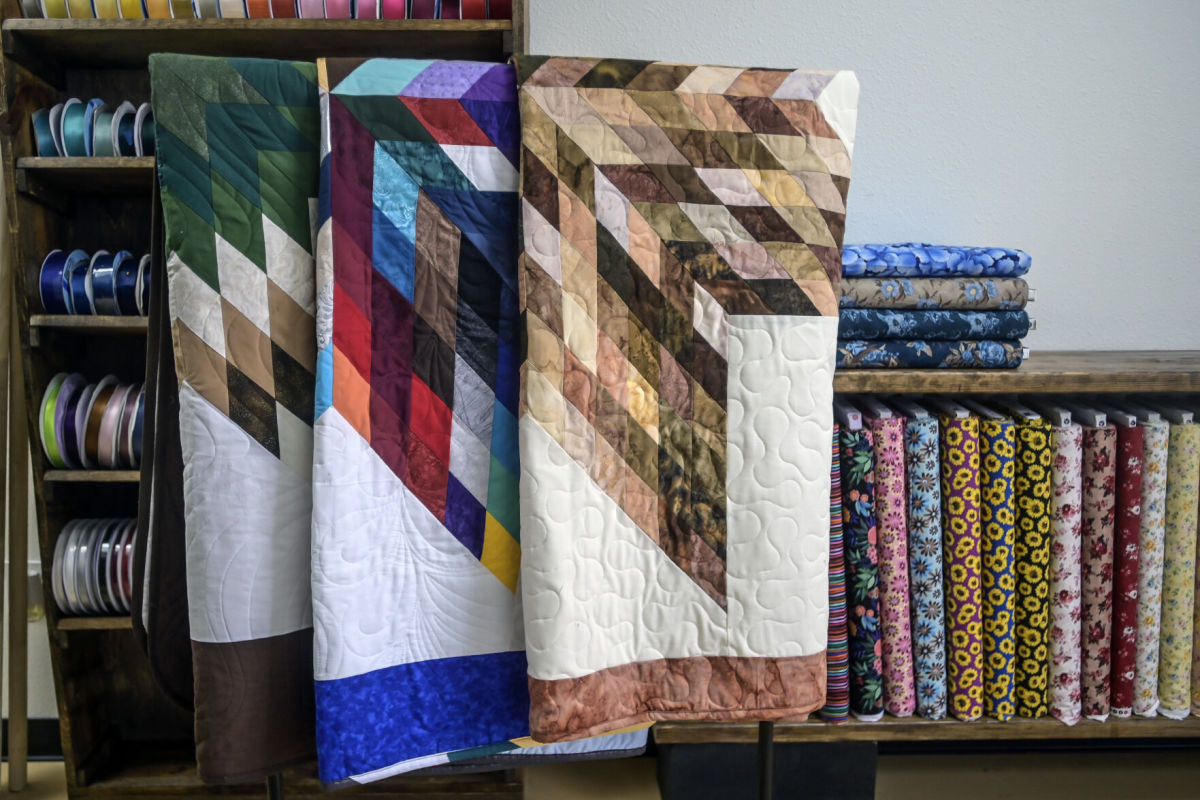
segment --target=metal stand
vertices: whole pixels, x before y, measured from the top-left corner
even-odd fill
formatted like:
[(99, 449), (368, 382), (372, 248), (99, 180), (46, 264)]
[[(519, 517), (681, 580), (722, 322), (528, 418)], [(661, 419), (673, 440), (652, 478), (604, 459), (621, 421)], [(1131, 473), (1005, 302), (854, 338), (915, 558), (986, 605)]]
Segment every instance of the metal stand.
[(8, 786), (10, 793), (22, 792), (27, 785), (28, 722), (27, 707), (28, 634), (27, 607), (29, 448), (23, 366), (19, 345), (20, 341), (18, 306), (9, 268), (2, 271), (7, 277), (0, 288), (8, 299), (7, 308), (0, 318), (6, 317), (9, 324), (7, 349), (9, 370), (7, 392), (8, 453), (0, 458), (7, 458), (8, 540), (9, 571), (8, 580), (9, 701)]
[(759, 724), (758, 743), (758, 783), (757, 794), (758, 800), (773, 800), (773, 752), (774, 722), (762, 720)]
[(275, 773), (267, 777), (267, 792), (269, 800), (284, 800), (284, 796), (283, 779), (281, 773)]

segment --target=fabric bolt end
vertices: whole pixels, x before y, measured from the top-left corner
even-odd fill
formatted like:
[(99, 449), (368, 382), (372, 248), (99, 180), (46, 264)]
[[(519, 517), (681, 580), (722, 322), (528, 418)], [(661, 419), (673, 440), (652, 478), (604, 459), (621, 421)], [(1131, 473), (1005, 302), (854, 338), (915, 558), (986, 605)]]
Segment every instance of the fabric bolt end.
[(1016, 509), (1014, 495), (1016, 443), (1016, 427), (1011, 419), (982, 418), (980, 422), (980, 452), (982, 594), (984, 681), (984, 713), (1003, 722), (1016, 714), (1014, 675), (1016, 650), (1015, 629), (1016, 603), (1014, 563)]
[(906, 426), (905, 462), (907, 483), (909, 539), (908, 548), (915, 681), (918, 715), (928, 719), (943, 719), (946, 715), (946, 655), (942, 550), (941, 491), (938, 456), (939, 427), (937, 417), (909, 417)]
[(1111, 704), (1111, 681), (1113, 577), (1117, 466), (1117, 429), (1085, 426), (1083, 430), (1083, 460), (1082, 475), (1083, 509), (1081, 534), (1082, 550), (1081, 579), (1082, 599), (1083, 661), (1081, 675), (1083, 715), (1101, 721), (1109, 716)]
[(1164, 537), (1164, 572), (1163, 579), (1158, 690), (1161, 714), (1172, 719), (1184, 719), (1191, 713), (1196, 676), (1193, 672), (1195, 631), (1194, 609), (1196, 572), (1197, 508), (1200, 497), (1200, 423), (1171, 423), (1169, 432)]
[(847, 340), (921, 340), (944, 341), (967, 340), (1017, 340), (1026, 336), (1030, 329), (1030, 320), (1026, 311), (899, 310), (841, 308), (838, 337)]
[(933, 340), (905, 339), (888, 340), (838, 339), (838, 367), (843, 368), (897, 368), (994, 369), (1019, 367), (1024, 357), (1020, 341), (973, 340), (937, 341)]
[(1116, 520), (1114, 539), (1112, 660), (1110, 683), (1111, 687), (1111, 713), (1116, 717), (1129, 717), (1133, 712), (1138, 628), (1139, 546), (1142, 506), (1144, 427), (1120, 425), (1117, 429)]
[(1050, 634), (1050, 708), (1052, 716), (1069, 725), (1075, 725), (1082, 717), (1082, 691), (1081, 682), (1082, 660), (1082, 524), (1081, 507), (1083, 500), (1083, 428), (1078, 424), (1053, 427), (1051, 439), (1053, 454), (1051, 515), (1052, 519), (1051, 576), (1052, 616)]
[(842, 522), (843, 505), (841, 475), (840, 427), (835, 423), (833, 427), (830, 510), (829, 607), (829, 628), (827, 650), (826, 702), (820, 713), (823, 720), (832, 723), (840, 723), (849, 720), (849, 660), (847, 630), (845, 550)]
[(877, 244), (847, 245), (843, 248), (842, 261), (843, 274), (847, 277), (882, 276), (962, 276), (1017, 277), (1025, 274), (1031, 266), (1031, 257), (1023, 251), (1005, 248), (946, 246), (917, 243)]
[(1029, 287), (1025, 280), (1018, 278), (856, 278), (844, 277), (840, 284), (840, 308), (879, 309), (1014, 311), (1024, 310), (1029, 301)]
[(1015, 487), (1017, 529), (1014, 557), (1018, 597), (1015, 616), (1015, 637), (1018, 644), (1014, 678), (1017, 715), (1028, 718), (1037, 718), (1048, 714), (1049, 660), (1048, 632), (1051, 606), (1050, 582), (1052, 527), (1051, 515), (1053, 454), (1051, 425), (1047, 420), (1018, 418)]
[(863, 720), (878, 720), (883, 714), (882, 648), (880, 617), (879, 567), (875, 502), (875, 473), (872, 432), (867, 429), (856, 431), (842, 429), (841, 447), (843, 491), (843, 525), (846, 555), (850, 688), (850, 707), (856, 718)]
[(1133, 712), (1142, 716), (1155, 716), (1159, 707), (1158, 693), (1159, 643), (1163, 590), (1164, 560), (1164, 533), (1167, 489), (1169, 426), (1165, 421), (1143, 422), (1143, 440), (1141, 516), (1139, 536), (1138, 607), (1136, 660)]

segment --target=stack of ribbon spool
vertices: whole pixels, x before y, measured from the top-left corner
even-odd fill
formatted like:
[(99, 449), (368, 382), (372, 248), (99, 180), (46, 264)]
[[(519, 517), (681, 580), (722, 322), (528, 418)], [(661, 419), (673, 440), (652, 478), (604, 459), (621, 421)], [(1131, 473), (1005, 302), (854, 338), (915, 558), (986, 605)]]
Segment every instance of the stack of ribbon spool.
[(129, 251), (121, 250), (115, 253), (102, 249), (90, 257), (84, 250), (65, 251), (57, 249), (50, 252), (43, 261), (39, 277), (39, 293), (43, 308), (48, 314), (146, 316), (149, 308), (150, 256), (135, 257)]
[(420, 19), (463, 20), (512, 19), (512, 0), (21, 0), (23, 15), (28, 18), (140, 19), (201, 18), (226, 18), (383, 19)]
[(132, 590), (133, 541), (137, 520), (127, 519), (79, 519), (69, 522), (60, 533), (55, 550), (52, 567), (52, 585), (54, 597), (61, 612), (66, 615), (130, 614)]
[(121, 102), (115, 109), (110, 109), (104, 100), (96, 98), (84, 102), (77, 98), (72, 98), (49, 109), (37, 109), (32, 117), (37, 154), (42, 157), (80, 157), (149, 156), (154, 154), (155, 133), (153, 116), (149, 102), (135, 107), (130, 101)]
[(59, 469), (134, 469), (140, 465), (145, 411), (145, 390), (141, 384), (122, 384), (112, 375), (105, 376), (99, 383), (90, 384), (84, 376), (77, 373), (60, 373), (52, 378), (43, 396), (38, 418), (43, 449), (51, 465)]

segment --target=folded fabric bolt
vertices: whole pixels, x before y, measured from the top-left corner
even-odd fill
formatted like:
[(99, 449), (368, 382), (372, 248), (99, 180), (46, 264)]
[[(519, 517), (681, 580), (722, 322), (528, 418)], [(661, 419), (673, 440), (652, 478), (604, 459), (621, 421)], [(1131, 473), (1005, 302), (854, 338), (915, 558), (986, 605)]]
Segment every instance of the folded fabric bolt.
[(1158, 708), (1159, 639), (1163, 593), (1164, 558), (1164, 534), (1167, 488), (1169, 424), (1161, 420), (1143, 421), (1143, 473), (1141, 507), (1142, 516), (1139, 531), (1138, 614), (1136, 662), (1133, 712), (1143, 716), (1156, 716)]
[(842, 257), (843, 277), (910, 277), (915, 276), (938, 277), (969, 276), (998, 277), (1019, 277), (1027, 273), (1031, 265), (1030, 255), (1022, 251), (1004, 248), (944, 246), (916, 243), (844, 245)]
[(1144, 437), (1143, 425), (1117, 425), (1118, 442), (1116, 473), (1116, 525), (1114, 537), (1113, 598), (1111, 673), (1111, 713), (1116, 717), (1128, 717), (1132, 714), (1136, 665), (1139, 566), (1139, 534), (1141, 522), (1141, 507)]
[(1025, 280), (1018, 278), (844, 278), (840, 285), (840, 307), (845, 308), (935, 309), (954, 310), (1019, 310), (1025, 307), (1031, 299), (1029, 286)]
[(946, 716), (946, 660), (944, 619), (941, 505), (938, 452), (939, 425), (936, 417), (908, 418), (906, 429), (906, 477), (908, 485), (909, 571), (911, 589), (913, 650), (918, 714), (927, 719), (940, 719)]
[(1117, 433), (1115, 428), (1083, 426), (1083, 441), (1082, 596), (1083, 661), (1081, 674), (1083, 715), (1102, 722), (1110, 713), (1112, 627), (1113, 549), (1115, 518), (1115, 504)]
[(981, 558), (984, 679), (984, 710), (986, 715), (1002, 721), (1009, 719), (1015, 714), (1014, 690), (1015, 624), (1015, 583), (1013, 553), (1015, 542), (1014, 520), (1015, 516), (1014, 493), (1016, 436), (1015, 424), (1008, 418), (984, 418), (980, 420)]
[(1082, 540), (1081, 527), (1083, 436), (1082, 425), (1074, 424), (1052, 428), (1051, 444), (1053, 452), (1051, 515), (1052, 519), (1051, 574), (1052, 620), (1050, 630), (1050, 711), (1055, 718), (1068, 725), (1075, 725), (1081, 718), (1082, 695), (1081, 682), (1082, 656), (1082, 631), (1080, 623), (1082, 612), (1081, 580)]
[(1014, 368), (1021, 364), (1023, 357), (1022, 348), (1019, 341), (971, 340), (949, 341), (838, 339), (837, 366), (845, 368), (959, 368), (965, 369), (988, 368)]
[(1158, 689), (1161, 714), (1172, 719), (1185, 719), (1190, 712), (1194, 628), (1195, 576), (1197, 533), (1197, 507), (1200, 496), (1200, 423), (1171, 423), (1169, 432), (1167, 485), (1164, 542), (1164, 568)]
[(823, 720), (832, 723), (846, 722), (849, 717), (849, 664), (846, 607), (846, 575), (842, 512), (843, 505), (841, 470), (840, 428), (836, 423), (833, 428), (831, 479), (830, 525), (829, 586), (829, 629), (827, 651), (827, 681), (826, 702), (820, 713)]
[(1017, 530), (1014, 554), (1018, 601), (1015, 612), (1015, 633), (1017, 648), (1015, 675), (1015, 692), (1017, 715), (1036, 719), (1047, 714), (1049, 655), (1047, 640), (1050, 609), (1051, 518), (1049, 505), (1052, 494), (1052, 469), (1051, 424), (1044, 418), (1017, 418), (1017, 457), (1014, 489), (1017, 503)]
[(875, 496), (875, 478), (872, 431), (866, 429), (855, 431), (842, 429), (841, 448), (843, 491), (843, 522), (846, 561), (850, 682), (850, 707), (856, 719), (877, 720), (883, 715), (882, 645), (879, 618), (879, 588)]
[(1029, 315), (1024, 311), (899, 310), (877, 309), (844, 309), (840, 312), (839, 337), (845, 339), (888, 340), (894, 339), (947, 341), (954, 340), (979, 340), (983, 339), (1012, 340), (1020, 339), (1028, 334), (1030, 327)]

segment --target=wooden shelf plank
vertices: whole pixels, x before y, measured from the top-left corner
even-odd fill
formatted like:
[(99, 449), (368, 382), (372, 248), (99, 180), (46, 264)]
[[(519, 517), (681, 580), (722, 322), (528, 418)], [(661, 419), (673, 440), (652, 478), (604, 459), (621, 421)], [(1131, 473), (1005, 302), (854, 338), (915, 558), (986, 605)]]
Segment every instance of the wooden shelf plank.
[(154, 157), (26, 157), (17, 159), (17, 180), (20, 191), (28, 191), (36, 183), (61, 192), (82, 193), (124, 194), (151, 191), (153, 184), (155, 161)]
[(112, 617), (63, 617), (58, 619), (56, 628), (61, 631), (100, 630), (132, 630), (132, 619), (127, 616), (114, 616)]
[(508, 20), (363, 20), (255, 19), (76, 20), (64, 19), (10, 19), (3, 22), (3, 49), (6, 56), (38, 73), (79, 66), (95, 69), (145, 66), (150, 53), (167, 52), (217, 56), (254, 56), (263, 58), (314, 59), (320, 57), (366, 57), (371, 56), (464, 58), (500, 61), (512, 52), (512, 22)]
[(834, 386), (836, 392), (909, 393), (1067, 393), (1200, 392), (1200, 351), (1035, 351), (1020, 368), (1013, 370), (940, 370), (865, 369), (837, 370)]
[(147, 330), (147, 317), (71, 315), (30, 314), (30, 326), (36, 328), (77, 331), (83, 333), (106, 334), (145, 334)]
[[(1177, 721), (1162, 717), (1118, 719), (1110, 718), (1106, 723), (1084, 720), (1071, 727), (1052, 718), (975, 721), (904, 719), (889, 716), (878, 722), (848, 722), (837, 726), (818, 721), (800, 723), (777, 723), (773, 740), (777, 743), (863, 741), (881, 742), (890, 741), (1043, 740), (1076, 740), (1200, 738), (1200, 718), (1192, 717)], [(653, 729), (656, 741), (661, 744), (738, 743), (747, 744), (758, 742), (758, 723), (677, 722), (656, 724)]]
[(140, 481), (140, 471), (136, 470), (47, 470), (43, 475), (43, 480), (50, 482), (85, 483), (127, 483)]

